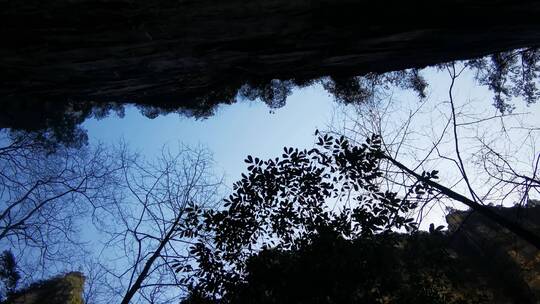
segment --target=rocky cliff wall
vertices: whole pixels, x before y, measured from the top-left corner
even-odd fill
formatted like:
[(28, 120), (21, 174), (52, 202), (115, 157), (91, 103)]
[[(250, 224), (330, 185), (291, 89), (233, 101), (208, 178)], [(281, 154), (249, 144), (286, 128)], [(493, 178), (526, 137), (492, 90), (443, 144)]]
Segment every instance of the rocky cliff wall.
[[(447, 216), (451, 238), (451, 247), (464, 257), (472, 260), (481, 272), (485, 273), (487, 278), (491, 280), (490, 285), (496, 287), (492, 290), (499, 291), (499, 297), (503, 297), (503, 294), (508, 294), (521, 296), (519, 303), (540, 303), (540, 252), (533, 246), (522, 240), (507, 230), (476, 213), (468, 211), (455, 211)], [(493, 207), (493, 210), (504, 216), (517, 222), (540, 235), (540, 207), (534, 206), (526, 208), (503, 208)]]
[(483, 0), (406, 1), (298, 0), (215, 1), (167, 0), (163, 1), (141, 0), (85, 0), (21, 1), (1, 0), (0, 33), (3, 42), (0, 51), (0, 102), (59, 101), (71, 100), (114, 101), (132, 101), (140, 103), (188, 103), (198, 96), (234, 90), (244, 83), (282, 79), (311, 79), (329, 75), (359, 75), (368, 72), (381, 72), (429, 65), (456, 59), (470, 58), (503, 50), (540, 44), (539, 1)]
[(5, 304), (79, 304), (84, 304), (82, 296), (85, 278), (83, 274), (79, 272), (71, 272), (64, 275), (55, 277), (50, 279), (34, 283), (27, 287), (17, 292), (8, 299)]

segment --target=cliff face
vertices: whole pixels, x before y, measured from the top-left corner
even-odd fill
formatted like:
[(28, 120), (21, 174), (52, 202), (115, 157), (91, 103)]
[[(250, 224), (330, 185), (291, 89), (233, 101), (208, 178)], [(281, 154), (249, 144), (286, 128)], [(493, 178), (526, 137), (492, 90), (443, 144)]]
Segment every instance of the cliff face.
[(6, 304), (38, 304), (42, 303), (57, 304), (83, 304), (82, 292), (83, 292), (85, 278), (83, 274), (78, 272), (72, 272), (61, 276), (55, 277), (51, 279), (35, 283), (11, 296), (6, 302)]
[[(519, 303), (540, 303), (540, 253), (535, 247), (520, 239), (510, 232), (480, 215), (469, 211), (456, 211), (447, 216), (451, 238), (451, 247), (466, 258), (471, 259), (476, 266), (491, 280), (490, 284), (499, 294), (494, 297), (501, 297), (505, 294), (520, 295)], [(500, 208), (492, 207), (495, 211), (508, 218), (516, 221), (530, 230), (540, 234), (540, 206), (524, 208)]]
[(17, 1), (1, 0), (0, 32), (4, 44), (0, 51), (0, 102), (8, 100), (15, 102), (82, 100), (134, 101), (147, 104), (163, 102), (186, 103), (199, 96), (234, 90), (244, 83), (282, 79), (311, 79), (329, 75), (358, 75), (368, 72), (381, 72), (423, 66), (458, 59), (469, 58), (509, 49), (540, 44), (540, 26), (535, 18), (540, 12), (539, 1), (520, 1), (455, 0), (433, 1), (416, 0), (406, 1), (298, 0), (294, 1), (276, 0), (255, 1), (167, 0), (163, 1), (133, 0), (91, 0)]

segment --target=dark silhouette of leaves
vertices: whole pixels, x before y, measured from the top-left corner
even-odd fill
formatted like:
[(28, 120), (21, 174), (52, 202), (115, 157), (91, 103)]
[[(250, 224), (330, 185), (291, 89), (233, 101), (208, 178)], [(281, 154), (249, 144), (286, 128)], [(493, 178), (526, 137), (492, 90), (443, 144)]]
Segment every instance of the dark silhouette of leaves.
[[(375, 135), (366, 139), (366, 143), (360, 146), (351, 145), (345, 137), (337, 138), (320, 134), (316, 148), (309, 150), (285, 148), (282, 157), (264, 161), (252, 156), (247, 156), (248, 171), (233, 187), (233, 192), (224, 202), (224, 210), (206, 210), (202, 216), (203, 227), (198, 232), (199, 242), (191, 248), (190, 254), (196, 256), (199, 267), (192, 282), (193, 291), (209, 295), (223, 295), (228, 287), (243, 279), (248, 259), (261, 248), (275, 248), (279, 250), (298, 250), (316, 236), (328, 231), (346, 238), (373, 238), (376, 234), (389, 233), (392, 229), (404, 228), (411, 232), (417, 229), (414, 221), (405, 215), (416, 206), (417, 202), (397, 197), (397, 193), (381, 189), (379, 183), (382, 172), (379, 167), (381, 156), (381, 138)], [(423, 185), (417, 185), (416, 192), (420, 194)], [(192, 225), (200, 224), (196, 220)]]

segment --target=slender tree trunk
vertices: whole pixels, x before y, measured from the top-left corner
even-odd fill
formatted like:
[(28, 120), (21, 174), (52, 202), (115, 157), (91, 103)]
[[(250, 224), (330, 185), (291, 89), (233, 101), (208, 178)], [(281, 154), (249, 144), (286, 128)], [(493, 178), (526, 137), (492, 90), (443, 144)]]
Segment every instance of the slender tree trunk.
[(432, 180), (423, 177), (388, 155), (384, 155), (383, 157), (405, 172), (413, 176), (418, 180), (424, 182), (448, 197), (460, 202), (466, 205), (475, 211), (512, 232), (535, 247), (540, 250), (540, 236), (523, 227), (517, 223), (506, 218), (500, 215), (488, 207), (480, 204)]
[(154, 252), (147, 260), (142, 270), (137, 277), (135, 281), (128, 290), (122, 300), (121, 304), (129, 304), (135, 295), (139, 290), (141, 288), (142, 284), (147, 277), (150, 270), (156, 260), (161, 254), (161, 252), (170, 240), (178, 225), (181, 219), (181, 215), (175, 219), (175, 221), (165, 236), (161, 241), (158, 247)]

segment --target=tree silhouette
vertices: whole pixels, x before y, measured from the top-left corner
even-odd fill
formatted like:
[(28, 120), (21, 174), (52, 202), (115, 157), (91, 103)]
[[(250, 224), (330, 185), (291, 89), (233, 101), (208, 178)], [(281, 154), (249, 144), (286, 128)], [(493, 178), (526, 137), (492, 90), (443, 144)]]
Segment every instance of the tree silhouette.
[[(303, 150), (285, 148), (281, 158), (263, 160), (249, 156), (245, 160), (248, 165), (248, 174), (234, 184), (233, 193), (225, 201), (223, 210), (193, 211), (186, 224), (199, 242), (191, 246), (190, 253), (195, 256), (198, 268), (189, 267), (189, 275), (182, 281), (189, 283), (194, 298), (215, 300), (223, 298), (241, 282), (245, 282), (251, 257), (262, 249), (280, 252), (305, 250), (317, 237), (328, 233), (347, 240), (358, 239), (362, 242), (382, 238), (399, 228), (413, 233), (417, 228), (410, 214), (420, 203), (429, 202), (434, 196), (443, 195), (466, 204), (492, 221), (514, 233), (538, 248), (538, 236), (518, 223), (503, 216), (490, 208), (479, 204), (437, 182), (438, 171), (416, 173), (388, 155), (381, 148), (381, 137), (374, 135), (360, 146), (352, 145), (344, 137), (334, 138), (328, 135), (319, 135), (317, 144), (318, 148)], [(412, 182), (400, 183), (401, 189), (397, 192), (386, 190), (382, 180), (386, 161), (412, 177)]]
[(46, 270), (45, 265), (60, 263), (66, 265), (84, 256), (83, 245), (78, 237), (83, 228), (90, 228), (81, 225), (81, 219), (87, 219), (89, 223), (99, 224), (101, 215), (113, 205), (119, 175), (125, 163), (126, 151), (122, 149), (109, 149), (104, 146), (73, 148), (62, 145), (52, 148), (44, 144), (31, 133), (21, 133), (14, 137), (12, 133), (1, 131), (0, 136), (0, 244), (11, 249), (22, 266), (21, 270), (27, 278), (36, 274), (38, 270)]
[[(356, 105), (353, 112), (345, 112), (345, 123), (340, 122), (329, 132), (338, 136), (345, 136), (353, 143), (360, 144), (359, 140), (373, 133), (382, 134), (383, 144), (385, 152), (383, 157), (387, 159), (384, 175), (387, 183), (397, 185), (406, 180), (414, 181), (420, 179), (423, 168), (433, 169), (448, 164), (444, 183), (430, 181), (434, 191), (440, 194), (434, 201), (424, 203), (418, 210), (416, 218), (420, 221), (426, 213), (439, 203), (449, 206), (457, 202), (464, 204), (477, 211), (492, 213), (484, 207), (488, 205), (515, 205), (522, 206), (538, 192), (538, 152), (534, 144), (520, 146), (511, 143), (522, 141), (535, 141), (537, 126), (534, 115), (527, 113), (524, 106), (516, 113), (509, 113), (511, 106), (509, 96), (505, 97), (506, 108), (500, 108), (495, 112), (482, 103), (476, 104), (469, 100), (458, 100), (456, 96), (458, 77), (480, 78), (469, 70), (471, 62), (445, 64), (438, 67), (449, 74), (447, 98), (441, 101), (427, 100), (402, 104), (389, 98), (375, 98), (363, 105)], [(534, 56), (532, 50), (522, 51), (500, 56), (517, 58), (506, 73), (504, 85), (509, 93), (511, 87), (519, 91), (520, 85), (511, 83), (524, 67), (516, 62), (525, 61), (518, 58)], [(539, 239), (535, 234), (525, 231), (495, 214), (489, 216), (496, 219), (517, 233), (539, 248)], [(536, 87), (533, 82), (526, 86), (534, 91)]]
[(179, 280), (184, 275), (175, 273), (175, 267), (189, 267), (193, 259), (186, 251), (191, 239), (191, 234), (183, 229), (190, 214), (190, 210), (212, 207), (218, 200), (217, 195), (221, 186), (221, 180), (213, 176), (211, 155), (208, 150), (198, 147), (179, 146), (179, 150), (174, 152), (164, 147), (160, 156), (153, 160), (136, 159), (122, 169), (123, 179), (117, 190), (123, 194), (116, 203), (117, 208), (107, 220), (108, 224), (102, 228), (104, 244), (101, 252), (114, 262), (104, 260), (93, 268), (104, 269), (105, 274), (95, 280), (96, 292), (106, 292), (107, 297), (121, 303), (132, 303), (141, 301), (156, 302), (172, 302), (185, 287)]
[(433, 228), (431, 232), (417, 232), (411, 235), (394, 233), (382, 234), (372, 238), (361, 237), (348, 240), (329, 230), (323, 231), (295, 250), (266, 249), (249, 258), (246, 264), (246, 280), (229, 287), (226, 294), (221, 299), (212, 299), (198, 293), (193, 293), (181, 303), (188, 304), (217, 303), (409, 303), (488, 303), (493, 299), (492, 290), (485, 290), (480, 280), (480, 273), (473, 277), (466, 270), (471, 267), (471, 261), (453, 258), (449, 253), (447, 235)]
[(497, 53), (487, 57), (471, 60), (466, 63), (476, 74), (476, 78), (480, 84), (485, 85), (494, 93), (493, 105), (502, 113), (506, 113), (512, 110), (513, 106), (509, 102), (510, 97), (522, 97), (527, 104), (535, 103), (540, 95), (537, 86), (540, 69), (538, 62), (540, 58), (540, 51), (536, 48), (529, 48)]
[(0, 280), (3, 286), (0, 289), (0, 302), (5, 297), (7, 297), (14, 292), (21, 277), (17, 269), (17, 264), (14, 256), (12, 252), (8, 250), (4, 250), (0, 256)]
[[(347, 238), (359, 237), (370, 238), (378, 234), (402, 228), (412, 232), (417, 226), (406, 214), (417, 206), (417, 201), (423, 197), (425, 190), (423, 182), (416, 183), (411, 190), (415, 197), (398, 197), (397, 193), (382, 189), (377, 182), (382, 173), (379, 167), (381, 149), (380, 138), (374, 136), (361, 146), (352, 146), (343, 138), (336, 139), (326, 135), (319, 137), (318, 148), (303, 150), (285, 148), (282, 157), (264, 161), (249, 155), (245, 161), (248, 165), (248, 175), (243, 175), (241, 180), (234, 184), (234, 192), (226, 200), (222, 211), (197, 210), (186, 224), (200, 241), (191, 247), (190, 253), (195, 256), (199, 267), (191, 271), (195, 276), (188, 280), (196, 292), (203, 292), (210, 296), (217, 296), (243, 278), (247, 261), (253, 253), (262, 248), (276, 248), (285, 250), (298, 249), (316, 235), (327, 230)], [(425, 173), (426, 178), (435, 178), (437, 172)]]

